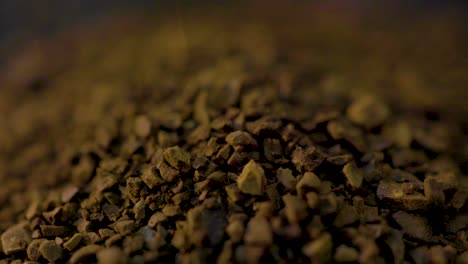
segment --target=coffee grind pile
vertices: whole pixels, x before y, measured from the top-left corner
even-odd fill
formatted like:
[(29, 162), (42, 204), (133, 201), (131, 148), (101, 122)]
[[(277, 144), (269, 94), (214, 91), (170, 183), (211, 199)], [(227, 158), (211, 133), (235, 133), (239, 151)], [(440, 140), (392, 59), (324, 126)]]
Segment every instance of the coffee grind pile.
[[(3, 171), (0, 189), (0, 263), (136, 263), (468, 263), (468, 181), (463, 156), (466, 151), (466, 122), (457, 117), (447, 117), (437, 111), (429, 112), (415, 103), (409, 108), (402, 107), (397, 97), (387, 97), (371, 89), (355, 93), (348, 89), (341, 67), (331, 68), (320, 59), (311, 63), (287, 56), (288, 52), (272, 45), (274, 39), (261, 30), (242, 34), (238, 38), (251, 42), (219, 42), (210, 44), (213, 50), (206, 51), (195, 43), (188, 47), (162, 50), (157, 56), (144, 47), (138, 52), (134, 44), (150, 41), (148, 37), (124, 40), (109, 52), (83, 48), (84, 60), (75, 59), (74, 64), (28, 74), (15, 84), (24, 88), (9, 97), (20, 110), (14, 114), (17, 124), (13, 129), (16, 136), (3, 132), (0, 138), (4, 146), (0, 167)], [(179, 35), (171, 35), (163, 30), (157, 32), (177, 44)]]

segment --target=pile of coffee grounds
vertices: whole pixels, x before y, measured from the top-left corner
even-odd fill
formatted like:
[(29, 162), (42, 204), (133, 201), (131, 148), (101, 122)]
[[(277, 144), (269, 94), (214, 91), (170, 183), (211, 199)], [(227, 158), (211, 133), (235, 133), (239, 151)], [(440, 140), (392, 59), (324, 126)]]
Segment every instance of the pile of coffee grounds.
[[(365, 61), (359, 71), (371, 73), (366, 77), (359, 75), (343, 55), (360, 53), (349, 44), (318, 52), (318, 47), (295, 46), (293, 54), (276, 40), (274, 33), (250, 24), (235, 28), (236, 37), (208, 38), (220, 33), (203, 24), (193, 24), (186, 43), (170, 24), (150, 34), (138, 32), (120, 38), (114, 46), (94, 46), (83, 40), (72, 49), (74, 58), (64, 51), (62, 60), (49, 62), (45, 55), (64, 42), (47, 43), (45, 49), (31, 48), (12, 65), (13, 79), (3, 80), (0, 85), (18, 88), (4, 91), (1, 98), (6, 127), (0, 135), (2, 146), (0, 164), (0, 263), (104, 263), (458, 263), (468, 263), (468, 197), (466, 115), (434, 104), (438, 99), (421, 93), (420, 87), (429, 82), (418, 67), (401, 66), (394, 75), (381, 74), (375, 67), (392, 60), (372, 52), (359, 55)], [(370, 88), (379, 83), (409, 88), (397, 93)], [(336, 34), (323, 43), (335, 43), (348, 35), (335, 28)], [(169, 44), (159, 42), (161, 35)], [(446, 81), (460, 80), (452, 76)]]

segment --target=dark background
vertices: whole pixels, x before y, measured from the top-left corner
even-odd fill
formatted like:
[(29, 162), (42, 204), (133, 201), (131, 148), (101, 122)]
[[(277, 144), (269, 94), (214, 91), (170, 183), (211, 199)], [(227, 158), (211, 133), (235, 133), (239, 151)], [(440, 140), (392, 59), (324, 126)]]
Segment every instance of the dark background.
[[(115, 13), (127, 13), (150, 15), (159, 12), (173, 12), (175, 8), (189, 8), (195, 5), (223, 5), (228, 8), (232, 5), (239, 4), (246, 1), (229, 1), (223, 0), (195, 1), (177, 0), (173, 1), (151, 0), (72, 0), (68, 1), (58, 0), (43, 0), (39, 1), (21, 0), (0, 0), (0, 40), (4, 43), (8, 38), (24, 39), (35, 37), (39, 34), (47, 35), (63, 29), (74, 24), (95, 19), (98, 17)], [(379, 8), (384, 11), (386, 15), (395, 15), (416, 16), (436, 11), (442, 8), (450, 8), (463, 9), (459, 12), (468, 12), (468, 1), (445, 1), (427, 0), (405, 1), (381, 1), (361, 0), (341, 1), (343, 0), (329, 1), (338, 5), (351, 3), (361, 9), (374, 9)], [(285, 5), (292, 5), (303, 1), (276, 1)], [(268, 6), (273, 1), (263, 1)]]
[(100, 17), (126, 13), (133, 14), (150, 15), (159, 1), (149, 0), (74, 0), (67, 1), (57, 0), (42, 0), (38, 1), (22, 0), (0, 0), (0, 62), (5, 59), (7, 53), (16, 50), (21, 46), (36, 39), (45, 38), (49, 37), (70, 27), (85, 23), (96, 23)]
[[(199, 10), (207, 6), (214, 6), (233, 10), (239, 6), (254, 2), (258, 5), (268, 7), (275, 3), (275, 6), (283, 6), (290, 10), (295, 10), (290, 6), (312, 1), (261, 1), (238, 1), (216, 0), (197, 1), (183, 0), (168, 1), (148, 0), (72, 0), (68, 1), (58, 0), (43, 0), (39, 1), (21, 0), (0, 0), (0, 67), (6, 61), (7, 55), (21, 50), (21, 47), (26, 46), (33, 41), (51, 37), (70, 28), (86, 24), (90, 25), (97, 24), (100, 18), (122, 15), (145, 17), (149, 16), (168, 15), (175, 13), (189, 14), (195, 8)], [(385, 17), (390, 21), (418, 19), (418, 17), (426, 16), (446, 10), (454, 11), (463, 16), (468, 24), (468, 1), (442, 1), (430, 0), (402, 1), (342, 0), (326, 1), (326, 5), (333, 5), (339, 8), (348, 8), (359, 9), (362, 13), (375, 14)], [(259, 12), (259, 16), (266, 15)]]

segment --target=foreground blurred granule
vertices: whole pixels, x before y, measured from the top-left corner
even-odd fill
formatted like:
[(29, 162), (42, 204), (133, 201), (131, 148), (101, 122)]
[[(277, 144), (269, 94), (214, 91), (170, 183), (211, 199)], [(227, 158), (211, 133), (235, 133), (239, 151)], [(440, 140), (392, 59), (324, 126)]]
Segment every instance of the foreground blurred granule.
[[(224, 24), (192, 19), (181, 27), (175, 27), (172, 22), (124, 33), (108, 32), (113, 38), (112, 46), (103, 41), (81, 40), (56, 59), (49, 59), (64, 39), (27, 50), (23, 56), (14, 57), (0, 86), (11, 88), (0, 91), (1, 113), (4, 123), (0, 132), (0, 257), (4, 263), (187, 263), (466, 263), (468, 255), (468, 203), (466, 115), (458, 106), (447, 106), (447, 93), (430, 87), (443, 79), (447, 87), (468, 85), (455, 71), (439, 71), (449, 50), (456, 48), (456, 34), (445, 33), (444, 45), (430, 53), (439, 66), (427, 62), (416, 53), (405, 61), (396, 60), (391, 53), (408, 47), (411, 42), (404, 34), (388, 33), (383, 36), (350, 25), (344, 28), (330, 22), (309, 31), (278, 27), (274, 30), (265, 22), (246, 21), (226, 30)], [(450, 66), (460, 70), (467, 66), (460, 62)], [(365, 49), (378, 42), (375, 49)]]

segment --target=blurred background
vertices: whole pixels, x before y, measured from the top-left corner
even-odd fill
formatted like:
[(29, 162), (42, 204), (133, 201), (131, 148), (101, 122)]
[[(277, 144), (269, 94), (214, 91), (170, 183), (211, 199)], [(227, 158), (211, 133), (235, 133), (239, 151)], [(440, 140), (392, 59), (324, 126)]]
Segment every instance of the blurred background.
[[(210, 53), (218, 45), (242, 47), (252, 52), (257, 63), (269, 50), (277, 56), (314, 61), (315, 67), (352, 72), (361, 69), (356, 78), (361, 86), (363, 81), (374, 82), (395, 74), (399, 89), (398, 100), (409, 98), (437, 111), (443, 103), (452, 107), (443, 107), (445, 111), (465, 112), (467, 108), (459, 95), (466, 90), (467, 74), (468, 6), (467, 1), (372, 1), (368, 0), (300, 1), (236, 1), (214, 0), (205, 1), (109, 0), (96, 1), (88, 0), (61, 1), (57, 0), (32, 1), (22, 0), (1, 0), (0, 5), (0, 80), (4, 89), (17, 90), (29, 83), (37, 86), (45, 78), (73, 64), (76, 59), (82, 58), (93, 53), (85, 47), (95, 46), (94, 52), (101, 53), (134, 37), (135, 44), (124, 52), (130, 54), (130, 49), (138, 49), (150, 53), (162, 45), (171, 50), (177, 56), (168, 58), (174, 65), (182, 53), (190, 56), (201, 52)], [(161, 37), (156, 45), (143, 47), (146, 43), (144, 37), (137, 40), (138, 36)], [(393, 94), (396, 87), (376, 88)]]
[[(289, 3), (282, 1), (231, 1), (221, 0), (193, 1), (181, 0), (173, 1), (151, 0), (103, 0), (99, 1), (87, 0), (62, 1), (56, 0), (31, 1), (25, 0), (1, 0), (0, 5), (0, 40), (1, 54), (4, 60), (6, 53), (34, 40), (46, 38), (81, 24), (96, 24), (105, 17), (120, 16), (142, 16), (149, 17), (163, 14), (168, 15), (181, 15), (180, 13), (192, 12), (195, 8), (222, 7), (227, 12), (244, 8), (249, 10), (254, 6), (260, 6), (255, 16), (263, 17), (267, 8), (269, 12), (276, 8), (273, 14), (289, 12), (293, 13), (302, 10), (302, 14), (312, 11), (329, 12), (331, 8), (337, 11), (359, 16), (363, 13), (367, 15), (373, 14), (380, 19), (384, 18), (401, 25), (398, 20), (411, 18), (415, 20), (425, 17), (450, 13), (465, 17), (467, 23), (468, 1), (439, 1), (435, 0), (399, 1), (344, 0), (324, 1), (296, 1)], [(311, 8), (304, 10), (304, 6)]]
[(468, 1), (373, 1), (367, 0), (301, 1), (236, 1), (214, 0), (207, 1), (107, 0), (44, 1), (0, 0), (0, 117), (5, 124), (0, 130), (0, 140), (6, 153), (32, 140), (39, 133), (63, 133), (63, 129), (100, 121), (108, 111), (121, 111), (129, 98), (142, 98), (151, 103), (179, 90), (199, 86), (223, 86), (226, 79), (247, 75), (252, 72), (292, 81), (299, 98), (322, 104), (342, 104), (341, 98), (355, 97), (365, 93), (373, 93), (393, 104), (394, 108), (409, 113), (413, 110), (423, 111), (432, 119), (438, 119), (442, 116), (467, 122), (468, 70)]

